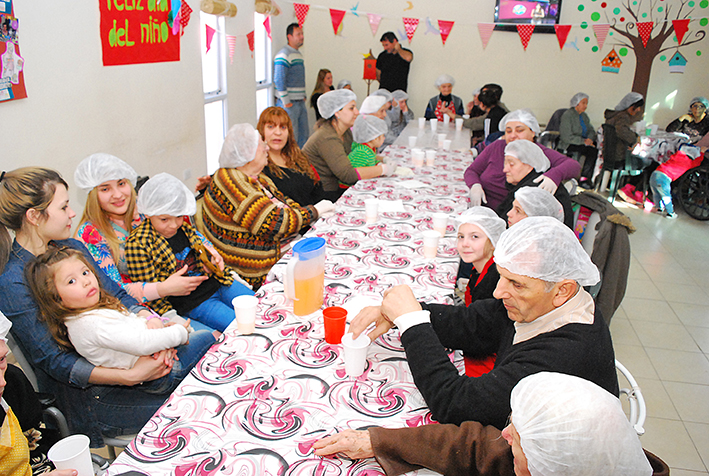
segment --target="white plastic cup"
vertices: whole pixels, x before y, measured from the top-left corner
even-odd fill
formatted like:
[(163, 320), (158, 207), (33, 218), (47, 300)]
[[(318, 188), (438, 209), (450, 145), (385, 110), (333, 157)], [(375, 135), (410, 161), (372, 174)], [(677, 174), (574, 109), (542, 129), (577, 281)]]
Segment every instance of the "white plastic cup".
[(379, 199), (374, 198), (364, 200), (365, 206), (365, 214), (367, 223), (373, 223), (377, 221), (378, 217), (378, 213)]
[(469, 119), (470, 117), (470, 115), (469, 114), (465, 114), (461, 117), (463, 117), (463, 119)]
[(443, 150), (450, 150), (452, 142), (452, 140), (444, 140), (442, 146)]
[(237, 322), (238, 331), (243, 335), (248, 335), (253, 333), (255, 329), (255, 319), (259, 301), (257, 296), (247, 295), (236, 296), (232, 301), (232, 305), (234, 309)]
[(433, 166), (435, 162), (436, 152), (436, 150), (432, 149), (430, 149), (425, 151), (426, 163), (427, 166)]
[(437, 231), (441, 237), (445, 235), (447, 230), (448, 214), (444, 213), (433, 213), (432, 216), (432, 222), (433, 230)]
[(438, 120), (435, 118), (430, 120), (430, 125), (432, 132), (434, 132), (435, 133), (437, 129)]
[(462, 118), (456, 118), (455, 121), (455, 127), (456, 131), (462, 131), (464, 119)]
[(413, 149), (411, 150), (412, 154), (412, 159), (414, 167), (422, 167), (424, 163), (425, 153), (423, 150), (419, 149)]
[(444, 114), (443, 117), (443, 121), (444, 125), (448, 125), (450, 122), (450, 116), (448, 114)]
[(443, 147), (443, 142), (444, 142), (446, 138), (446, 134), (444, 133), (440, 133), (442, 134), (437, 134), (438, 147), (441, 148)]
[(419, 128), (422, 129), (426, 128), (425, 127), (426, 119), (423, 117), (418, 119)]
[(417, 136), (409, 136), (408, 139), (408, 144), (410, 148), (412, 148), (416, 146), (417, 138)]
[(353, 333), (347, 333), (342, 338), (342, 342), (344, 353), (345, 370), (348, 376), (353, 377), (359, 377), (364, 371), (366, 363), (368, 348), (371, 342), (367, 335), (361, 334), (357, 339), (353, 339)]
[(79, 476), (94, 476), (93, 466), (91, 459), (89, 447), (90, 441), (88, 436), (81, 434), (77, 434), (64, 438), (53, 445), (47, 453), (48, 458), (53, 462), (56, 468), (60, 470), (73, 469), (77, 471)]
[(653, 136), (657, 135), (659, 129), (659, 125), (655, 124), (654, 123), (651, 127), (651, 132)]
[(428, 259), (432, 259), (436, 257), (439, 240), (441, 236), (439, 232), (435, 230), (427, 230), (423, 232), (423, 253), (424, 257)]

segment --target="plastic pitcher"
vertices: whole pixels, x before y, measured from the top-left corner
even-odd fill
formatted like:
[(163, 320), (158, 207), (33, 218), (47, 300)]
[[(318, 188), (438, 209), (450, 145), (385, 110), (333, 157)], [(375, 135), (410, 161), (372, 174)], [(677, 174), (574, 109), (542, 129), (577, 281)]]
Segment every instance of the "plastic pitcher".
[(293, 257), (288, 264), (286, 271), (286, 295), (294, 301), (293, 311), (295, 315), (300, 316), (308, 315), (320, 309), (323, 303), (324, 270), (326, 243), (325, 239), (317, 237), (303, 239), (293, 247)]

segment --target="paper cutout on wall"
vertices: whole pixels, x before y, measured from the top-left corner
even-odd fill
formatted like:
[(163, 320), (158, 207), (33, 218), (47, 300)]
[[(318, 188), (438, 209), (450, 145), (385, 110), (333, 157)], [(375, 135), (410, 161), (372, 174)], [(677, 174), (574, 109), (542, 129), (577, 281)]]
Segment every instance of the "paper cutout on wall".
[(419, 19), (415, 18), (407, 18), (402, 18), (404, 25), (409, 44), (411, 44), (412, 39), (419, 23)]
[(377, 31), (382, 17), (379, 15), (371, 13), (367, 13), (369, 23), (373, 36), (376, 36)]
[(271, 27), (270, 16), (267, 16), (263, 23), (265, 29), (267, 33), (269, 40), (272, 40), (271, 33)]
[(298, 22), (298, 23), (302, 30), (306, 18), (309, 11), (310, 5), (298, 3), (294, 3), (293, 5)]
[(351, 13), (357, 17), (359, 17), (358, 9), (359, 5), (359, 2), (357, 2), (357, 4), (349, 10)]
[(610, 28), (610, 24), (593, 24), (593, 28), (597, 41), (599, 49), (602, 49)]
[(173, 34), (177, 34), (174, 26), (175, 22), (179, 22), (179, 12), (181, 8), (182, 0), (171, 0), (171, 5), (170, 10), (168, 14), (168, 24), (173, 30)]
[(438, 23), (440, 31), (441, 38), (444, 46), (452, 28), (455, 22), (451, 21), (438, 20)]
[(672, 20), (672, 22), (676, 37), (677, 37), (678, 45), (681, 45), (685, 34), (688, 30), (688, 26), (691, 19), (683, 19), (681, 20)]
[(253, 30), (246, 35), (249, 49), (253, 54), (254, 50), (254, 32)]
[(483, 43), (483, 49), (485, 49), (493, 32), (495, 26), (494, 23), (478, 23), (478, 28), (482, 43)]
[(430, 18), (431, 17), (426, 17), (425, 22), (426, 29), (425, 34), (426, 35), (431, 34), (436, 35), (440, 35), (440, 30), (434, 26)]
[(685, 70), (687, 64), (687, 60), (678, 50), (669, 61), (669, 69), (670, 73), (676, 73), (683, 74)]
[(233, 58), (235, 50), (236, 42), (236, 36), (230, 35), (226, 35), (226, 39), (228, 46), (229, 52), (230, 64), (233, 64)]
[(18, 36), (19, 24), (19, 20), (15, 17), (11, 2), (0, 14), (0, 25), (2, 25), (2, 29), (0, 29), (0, 102), (26, 98), (27, 96), (24, 79), (24, 66), (25, 62), (20, 53)]
[(180, 12), (180, 16), (179, 20), (181, 27), (181, 34), (184, 35), (184, 31), (189, 22), (193, 11), (187, 3), (188, 2), (183, 2)]
[(520, 39), (523, 45), (525, 52), (529, 42), (533, 33), (535, 26), (530, 24), (519, 24), (516, 25)]
[(11, 14), (12, 10), (12, 1), (10, 0), (0, 0), (0, 13)]
[(206, 52), (208, 53), (211, 47), (211, 44), (213, 40), (214, 35), (216, 32), (216, 30), (208, 25), (205, 25), (206, 29)]
[(646, 47), (652, 31), (654, 23), (652, 22), (638, 22), (637, 24), (638, 32), (643, 44), (643, 47)]
[(173, 22), (172, 27), (172, 34), (176, 36), (179, 32), (181, 24), (180, 21), (180, 10), (178, 10), (177, 15)]
[(341, 28), (344, 16), (347, 11), (344, 10), (329, 9), (333, 28), (335, 35), (337, 35), (341, 32)]
[(562, 51), (565, 44), (572, 25), (555, 25), (555, 31), (560, 48)]
[(614, 47), (602, 61), (602, 72), (618, 73), (621, 66), (622, 62)]

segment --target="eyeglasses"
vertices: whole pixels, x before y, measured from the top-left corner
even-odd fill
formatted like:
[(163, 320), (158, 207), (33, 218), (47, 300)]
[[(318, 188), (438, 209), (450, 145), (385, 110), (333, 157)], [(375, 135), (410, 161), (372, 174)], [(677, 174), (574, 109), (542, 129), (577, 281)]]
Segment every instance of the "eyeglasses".
[(694, 103), (696, 104), (691, 105), (691, 109), (706, 110), (707, 108), (703, 104), (699, 103)]

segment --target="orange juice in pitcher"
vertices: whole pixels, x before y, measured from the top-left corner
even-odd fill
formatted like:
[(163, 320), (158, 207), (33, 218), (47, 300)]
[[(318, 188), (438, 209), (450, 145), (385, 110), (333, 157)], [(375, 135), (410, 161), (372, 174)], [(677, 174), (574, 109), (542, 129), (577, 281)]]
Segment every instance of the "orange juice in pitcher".
[(294, 302), (293, 311), (295, 315), (302, 316), (310, 314), (320, 309), (323, 303), (324, 285), (325, 239), (319, 237), (303, 239), (293, 247), (293, 256), (288, 264), (286, 272), (286, 294)]

